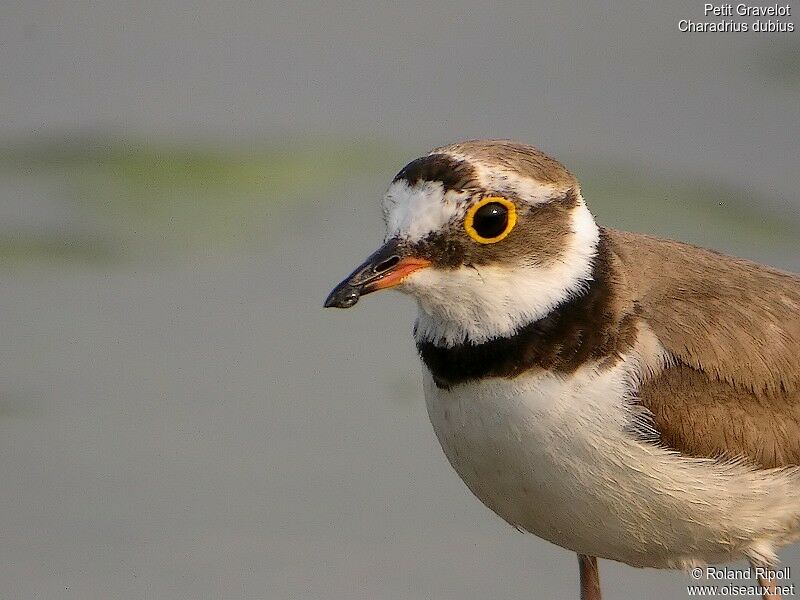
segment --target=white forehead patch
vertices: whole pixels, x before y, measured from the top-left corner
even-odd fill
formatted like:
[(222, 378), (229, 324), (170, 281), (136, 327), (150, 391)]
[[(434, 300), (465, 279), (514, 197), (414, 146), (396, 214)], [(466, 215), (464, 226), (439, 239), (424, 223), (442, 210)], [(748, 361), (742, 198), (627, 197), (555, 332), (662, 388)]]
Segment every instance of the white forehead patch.
[(447, 225), (461, 217), (464, 211), (463, 200), (467, 195), (450, 192), (445, 193), (441, 182), (424, 181), (409, 187), (407, 181), (401, 179), (392, 183), (384, 196), (382, 204), (388, 237), (398, 236), (414, 241), (421, 240), (431, 232), (443, 230)]

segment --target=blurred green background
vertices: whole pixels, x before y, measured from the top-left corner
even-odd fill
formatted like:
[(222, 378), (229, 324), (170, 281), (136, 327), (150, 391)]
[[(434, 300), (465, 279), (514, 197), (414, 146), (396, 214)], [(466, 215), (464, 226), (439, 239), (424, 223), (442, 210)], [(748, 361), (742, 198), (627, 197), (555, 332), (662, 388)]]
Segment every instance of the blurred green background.
[[(800, 44), (796, 34), (680, 34), (678, 19), (702, 20), (702, 9), (694, 2), (586, 4), (558, 2), (498, 6), (479, 3), (261, 3), (49, 2), (34, 0), (0, 5), (0, 266), (2, 347), (0, 381), (0, 598), (545, 598), (575, 595), (575, 557), (529, 535), (517, 534), (478, 503), (450, 470), (427, 423), (410, 329), (415, 307), (399, 294), (372, 298), (347, 313), (321, 310), (325, 293), (383, 238), (377, 201), (391, 178), (405, 163), (434, 146), (471, 137), (510, 137), (539, 146), (564, 162), (581, 180), (585, 197), (601, 224), (686, 240), (791, 270), (800, 270), (800, 159)], [(608, 597), (684, 598), (687, 579), (680, 573), (637, 570), (604, 561), (600, 568)], [(794, 547), (783, 554), (786, 565), (800, 564)]]

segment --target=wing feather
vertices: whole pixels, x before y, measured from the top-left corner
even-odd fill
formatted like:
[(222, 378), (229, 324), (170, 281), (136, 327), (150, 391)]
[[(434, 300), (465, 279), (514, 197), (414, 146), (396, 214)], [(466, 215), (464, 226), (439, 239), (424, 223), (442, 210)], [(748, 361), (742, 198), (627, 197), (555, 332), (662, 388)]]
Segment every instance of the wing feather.
[(677, 361), (738, 387), (748, 388), (757, 394), (795, 392), (800, 388), (800, 276), (682, 243), (622, 232), (609, 231), (614, 250), (627, 270), (629, 286), (643, 317), (667, 350)]
[(800, 276), (681, 243), (634, 234), (607, 231), (615, 253), (626, 272), (626, 294), (669, 355), (670, 365), (639, 386), (639, 402), (652, 412), (653, 424), (664, 444), (690, 456), (744, 458), (761, 467), (800, 465)]

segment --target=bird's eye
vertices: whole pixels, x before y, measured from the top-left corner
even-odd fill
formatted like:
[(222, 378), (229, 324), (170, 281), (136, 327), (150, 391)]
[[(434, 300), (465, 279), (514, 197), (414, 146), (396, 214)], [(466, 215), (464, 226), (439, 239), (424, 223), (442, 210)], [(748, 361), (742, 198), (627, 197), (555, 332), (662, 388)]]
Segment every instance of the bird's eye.
[(479, 243), (486, 244), (499, 242), (507, 236), (516, 224), (516, 213), (514, 203), (502, 197), (486, 197), (468, 209), (464, 224), (466, 231), (471, 238)]

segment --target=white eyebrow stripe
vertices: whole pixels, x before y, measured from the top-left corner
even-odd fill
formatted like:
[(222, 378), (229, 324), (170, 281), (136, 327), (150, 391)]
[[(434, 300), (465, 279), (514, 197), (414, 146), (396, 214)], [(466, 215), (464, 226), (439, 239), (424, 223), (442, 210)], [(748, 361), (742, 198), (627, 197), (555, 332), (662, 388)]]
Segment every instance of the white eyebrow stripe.
[(455, 152), (437, 152), (446, 155), (453, 159), (469, 163), (473, 168), (482, 187), (490, 193), (494, 191), (499, 194), (512, 192), (520, 198), (524, 198), (526, 204), (534, 205), (548, 202), (564, 193), (566, 189), (547, 183), (543, 183), (529, 177), (522, 176), (514, 170), (506, 169), (495, 165), (489, 166), (479, 159)]
[(505, 192), (512, 192), (518, 197), (524, 199), (525, 204), (536, 205), (549, 202), (566, 192), (551, 184), (546, 184), (527, 177), (522, 177), (512, 171), (504, 170), (495, 168), (486, 178), (487, 182), (486, 187), (490, 190), (496, 189), (500, 193)]

